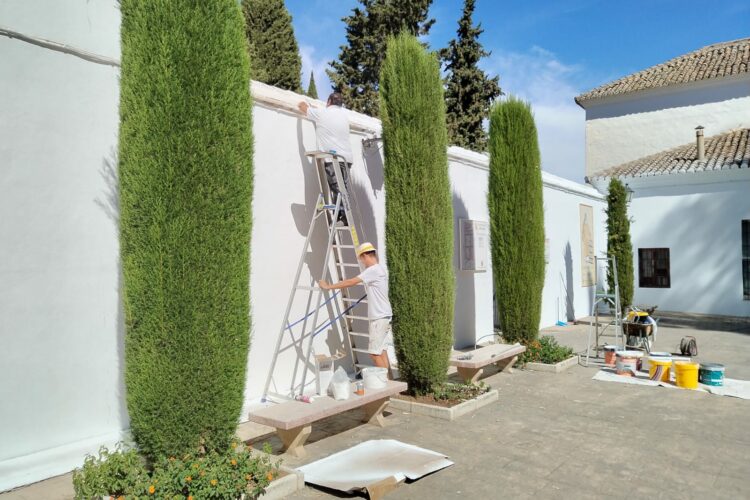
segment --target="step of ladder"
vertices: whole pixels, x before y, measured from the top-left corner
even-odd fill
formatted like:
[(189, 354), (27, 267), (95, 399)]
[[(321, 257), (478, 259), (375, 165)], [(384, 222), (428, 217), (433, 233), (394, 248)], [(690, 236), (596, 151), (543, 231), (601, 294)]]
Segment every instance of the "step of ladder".
[(368, 317), (356, 315), (349, 314), (345, 314), (345, 316), (347, 319), (358, 320), (368, 321), (369, 319)]
[(368, 303), (367, 299), (356, 299), (344, 297), (343, 296), (342, 301), (351, 303), (366, 304)]
[(350, 334), (348, 335), (352, 336), (365, 337), (369, 337), (369, 333), (356, 332), (352, 331), (348, 333)]

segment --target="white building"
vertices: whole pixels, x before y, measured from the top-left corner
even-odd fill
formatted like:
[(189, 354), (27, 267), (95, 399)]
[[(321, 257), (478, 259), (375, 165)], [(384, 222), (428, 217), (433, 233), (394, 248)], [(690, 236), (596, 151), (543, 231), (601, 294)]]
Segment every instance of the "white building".
[(750, 38), (708, 46), (604, 85), (577, 97), (576, 101), (586, 110), (587, 173), (589, 181), (602, 193), (606, 193), (610, 178), (618, 178), (634, 191), (630, 208), (635, 277), (634, 303), (659, 306), (660, 310), (734, 316), (750, 316), (750, 114)]
[[(0, 424), (0, 491), (69, 471), (81, 464), (85, 453), (95, 453), (100, 445), (111, 445), (126, 436), (129, 423), (124, 397), (123, 321), (119, 259), (116, 165), (118, 106), (119, 12), (115, 1), (76, 2), (5, 0), (0, 7), (0, 58), (3, 62), (0, 84), (0, 336), (4, 347), (0, 351)], [(253, 82), (255, 154), (251, 280), (253, 327), (245, 402), (246, 409), (259, 399), (316, 195), (314, 178), (304, 151), (316, 149), (313, 125), (292, 111), (302, 96)], [(542, 326), (589, 313), (592, 285), (581, 269), (586, 256), (605, 247), (602, 195), (593, 188), (543, 174), (548, 256)], [(488, 170), (487, 156), (452, 147), (449, 156), (456, 226), (456, 275), (455, 344), (460, 347), (493, 333), (493, 295), (491, 264), (486, 272), (461, 271), (458, 265), (458, 219), (488, 220), (486, 197)], [(354, 190), (366, 221), (361, 231), (382, 250), (384, 221), (383, 159), (379, 150), (363, 148), (362, 140), (380, 134), (380, 121), (351, 112)], [(584, 248), (579, 227), (585, 227)]]

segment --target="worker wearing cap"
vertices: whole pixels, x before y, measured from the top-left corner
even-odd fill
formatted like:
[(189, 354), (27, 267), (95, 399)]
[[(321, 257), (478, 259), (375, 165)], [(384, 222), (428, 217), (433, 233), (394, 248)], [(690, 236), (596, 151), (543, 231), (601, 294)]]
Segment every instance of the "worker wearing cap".
[(371, 243), (367, 242), (358, 246), (356, 250), (357, 257), (365, 269), (357, 276), (331, 285), (323, 279), (319, 283), (320, 287), (326, 290), (337, 289), (344, 289), (364, 283), (367, 291), (369, 330), (369, 336), (368, 351), (377, 367), (390, 368), (387, 352), (388, 345), (393, 343), (390, 325), (391, 323), (392, 311), (388, 296), (388, 274), (386, 269), (379, 261), (375, 247)]

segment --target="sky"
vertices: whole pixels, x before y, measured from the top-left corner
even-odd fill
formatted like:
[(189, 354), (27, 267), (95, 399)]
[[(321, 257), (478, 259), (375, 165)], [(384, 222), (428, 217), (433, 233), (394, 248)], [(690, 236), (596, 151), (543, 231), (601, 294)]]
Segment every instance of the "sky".
[[(750, 2), (742, 0), (477, 0), (474, 21), (480, 23), (485, 31), (479, 40), (492, 54), (481, 62), (482, 68), (492, 75), (499, 75), (502, 91), (528, 100), (532, 105), (538, 130), (543, 170), (579, 182), (583, 180), (585, 168), (585, 114), (572, 98), (584, 91), (707, 45), (750, 36)], [(300, 47), (303, 67), (303, 85), (306, 89), (310, 71), (314, 72), (319, 96), (325, 96), (331, 87), (325, 71), (329, 62), (338, 56), (340, 46), (345, 43), (345, 25), (341, 19), (360, 3), (356, 0), (286, 0)], [(444, 46), (453, 38), (463, 7), (463, 0), (433, 0), (429, 15), (437, 20), (425, 40), (433, 50)]]

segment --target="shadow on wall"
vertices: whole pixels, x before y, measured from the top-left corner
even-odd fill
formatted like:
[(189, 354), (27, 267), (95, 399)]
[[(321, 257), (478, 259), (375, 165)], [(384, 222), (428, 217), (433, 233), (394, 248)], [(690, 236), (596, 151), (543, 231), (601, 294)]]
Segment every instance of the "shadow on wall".
[(475, 273), (471, 271), (462, 271), (460, 264), (460, 219), (468, 219), (469, 215), (465, 204), (459, 195), (453, 192), (454, 237), (454, 266), (456, 279), (455, 284), (454, 335), (454, 347), (461, 348), (474, 345), (476, 341)]
[[(657, 221), (634, 219), (633, 228), (643, 236), (633, 242), (635, 291), (634, 302), (638, 305), (658, 305), (661, 309), (715, 314), (740, 315), (736, 310), (742, 302), (741, 229), (739, 207), (747, 206), (746, 195), (740, 190), (733, 190), (731, 185), (713, 188), (711, 197), (685, 195), (667, 191), (659, 196), (680, 196), (679, 203), (659, 203), (664, 207), (669, 207)], [(670, 247), (671, 288), (640, 289), (638, 285), (638, 245), (642, 247)], [(646, 303), (642, 299), (644, 292), (660, 298), (654, 304)], [(737, 254), (737, 259), (726, 256), (727, 251), (733, 256)], [(736, 248), (725, 248), (736, 242)]]
[[(110, 148), (110, 153), (102, 159), (100, 174), (106, 185), (106, 189), (101, 197), (93, 200), (96, 204), (112, 222), (119, 242), (120, 207), (118, 173), (118, 161), (117, 152), (114, 146)], [(116, 320), (117, 328), (118, 381), (117, 385), (118, 397), (118, 412), (124, 428), (129, 427), (129, 418), (126, 399), (125, 374), (125, 356), (124, 339), (125, 335), (124, 314), (123, 279), (123, 274), (119, 251), (118, 249), (117, 262), (118, 273), (117, 284), (117, 316)]]
[(567, 321), (576, 321), (574, 302), (575, 296), (575, 291), (572, 252), (569, 240), (566, 244), (564, 252), (565, 278), (564, 284), (565, 288), (565, 312)]
[(377, 193), (383, 191), (384, 185), (384, 168), (382, 152), (383, 145), (381, 140), (369, 146), (363, 144), (362, 149), (362, 153), (365, 169), (370, 181), (373, 193), (377, 198)]

